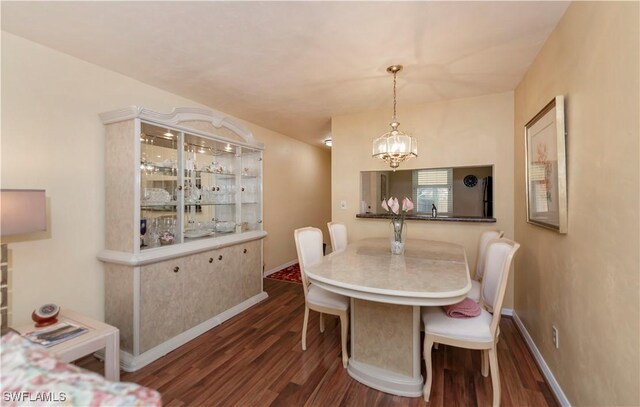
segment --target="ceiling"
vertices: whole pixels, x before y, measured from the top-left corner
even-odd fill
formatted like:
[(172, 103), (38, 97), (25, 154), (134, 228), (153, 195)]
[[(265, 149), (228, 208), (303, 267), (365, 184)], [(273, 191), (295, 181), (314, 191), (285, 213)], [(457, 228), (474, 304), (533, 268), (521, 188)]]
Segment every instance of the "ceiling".
[(392, 64), (403, 64), (406, 68), (398, 74), (398, 117), (402, 120), (402, 106), (513, 90), (568, 6), (568, 2), (541, 1), (535, 2), (242, 2), (16, 2), (2, 1), (2, 29), (20, 36), (303, 141), (319, 145), (330, 135), (330, 119), (334, 116), (381, 108), (392, 109), (392, 79), (385, 68)]

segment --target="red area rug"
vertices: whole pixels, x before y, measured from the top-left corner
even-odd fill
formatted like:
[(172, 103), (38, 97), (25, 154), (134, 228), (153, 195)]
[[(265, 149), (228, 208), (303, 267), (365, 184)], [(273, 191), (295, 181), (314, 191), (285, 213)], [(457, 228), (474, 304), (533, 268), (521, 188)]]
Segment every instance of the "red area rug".
[(297, 263), (293, 265), (278, 271), (267, 276), (266, 278), (283, 281), (295, 283), (302, 284), (300, 269), (299, 264)]

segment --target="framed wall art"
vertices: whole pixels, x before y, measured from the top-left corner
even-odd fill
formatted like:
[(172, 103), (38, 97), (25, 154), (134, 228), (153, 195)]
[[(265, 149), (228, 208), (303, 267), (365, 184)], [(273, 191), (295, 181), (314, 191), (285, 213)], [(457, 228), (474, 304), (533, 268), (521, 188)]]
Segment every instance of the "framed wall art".
[(525, 125), (525, 143), (527, 222), (532, 224), (551, 229), (563, 234), (568, 232), (567, 217), (567, 189), (565, 139), (564, 96), (557, 96)]

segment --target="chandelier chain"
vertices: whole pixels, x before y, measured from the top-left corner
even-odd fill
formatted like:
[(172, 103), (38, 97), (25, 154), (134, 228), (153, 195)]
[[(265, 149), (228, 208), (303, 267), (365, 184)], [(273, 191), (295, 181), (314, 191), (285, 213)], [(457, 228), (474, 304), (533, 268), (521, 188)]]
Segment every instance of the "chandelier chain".
[(396, 120), (396, 76), (397, 73), (394, 70), (393, 75), (393, 119)]

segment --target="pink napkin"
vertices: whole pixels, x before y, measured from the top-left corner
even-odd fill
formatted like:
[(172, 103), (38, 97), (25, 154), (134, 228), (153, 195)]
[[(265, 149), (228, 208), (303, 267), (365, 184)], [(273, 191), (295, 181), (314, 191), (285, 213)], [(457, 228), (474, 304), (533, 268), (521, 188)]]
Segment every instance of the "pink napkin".
[(443, 310), (444, 310), (448, 317), (455, 318), (470, 318), (475, 317), (480, 315), (481, 311), (479, 304), (467, 297), (459, 303), (443, 306)]

